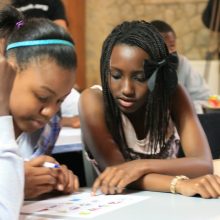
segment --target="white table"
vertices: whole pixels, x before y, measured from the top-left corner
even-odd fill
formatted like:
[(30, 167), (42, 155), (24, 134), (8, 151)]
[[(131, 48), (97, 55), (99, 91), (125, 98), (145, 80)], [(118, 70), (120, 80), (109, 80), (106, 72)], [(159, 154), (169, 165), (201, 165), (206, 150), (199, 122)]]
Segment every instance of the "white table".
[[(138, 192), (132, 193), (132, 195), (149, 196), (150, 198), (140, 202), (106, 213), (90, 219), (101, 220), (163, 220), (220, 220), (220, 199), (204, 199), (197, 197), (187, 197), (177, 194), (165, 193), (142, 191)], [(29, 220), (64, 219), (74, 219), (72, 218), (64, 218), (44, 216), (39, 217), (31, 215), (27, 216), (23, 215), (19, 220)], [(73, 218), (76, 220), (82, 220), (82, 218)], [(83, 190), (89, 190), (88, 188)]]
[(68, 127), (63, 127), (61, 130), (59, 135), (52, 153), (54, 154), (59, 153), (63, 153), (77, 151), (82, 151), (83, 147), (81, 139), (81, 130), (80, 128), (76, 129)]

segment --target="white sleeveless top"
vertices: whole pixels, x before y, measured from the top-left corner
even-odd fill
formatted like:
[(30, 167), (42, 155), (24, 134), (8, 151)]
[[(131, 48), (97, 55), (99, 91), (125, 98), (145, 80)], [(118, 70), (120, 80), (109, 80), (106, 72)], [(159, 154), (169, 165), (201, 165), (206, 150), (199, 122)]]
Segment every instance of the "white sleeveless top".
[[(146, 136), (144, 139), (140, 140), (137, 139), (136, 133), (130, 121), (127, 117), (127, 116), (122, 113), (121, 112), (122, 121), (122, 125), (127, 145), (131, 155), (135, 158), (137, 159), (141, 158), (145, 157), (140, 155), (142, 155), (151, 156), (152, 154), (149, 143), (149, 136)], [(179, 150), (180, 144), (180, 139), (177, 131), (172, 120), (170, 119), (168, 128), (165, 142), (166, 146), (166, 151), (161, 156), (160, 154), (160, 149), (159, 144), (157, 147), (154, 153), (155, 155), (160, 155), (159, 157), (157, 158), (176, 158)], [(95, 85), (90, 88), (95, 89), (103, 90), (101, 89), (103, 88), (99, 85)]]
[[(127, 117), (127, 116), (122, 113), (121, 112), (122, 120), (122, 124), (125, 136), (126, 142), (128, 146), (128, 147), (134, 154), (137, 153), (146, 155), (150, 155), (152, 154), (149, 142), (149, 136), (146, 136), (144, 139), (138, 140), (136, 133), (130, 121)], [(176, 129), (172, 121), (173, 120), (170, 120), (167, 133), (165, 142), (167, 146), (168, 150), (166, 158), (176, 158), (179, 148), (180, 139)], [(159, 145), (158, 145), (154, 153), (154, 154), (158, 154), (160, 153), (160, 149)]]

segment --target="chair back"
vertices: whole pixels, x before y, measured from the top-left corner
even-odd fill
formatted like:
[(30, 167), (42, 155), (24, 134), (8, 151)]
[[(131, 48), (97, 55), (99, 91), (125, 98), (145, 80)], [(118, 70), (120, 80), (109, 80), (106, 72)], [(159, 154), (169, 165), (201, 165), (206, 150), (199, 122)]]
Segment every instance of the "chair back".
[[(219, 159), (220, 157), (220, 112), (212, 112), (214, 113), (198, 114), (198, 116), (199, 120), (207, 137), (210, 148), (212, 155), (213, 159)], [(184, 154), (182, 148), (180, 148), (178, 155), (178, 157), (184, 157)]]
[(220, 113), (218, 112), (213, 113), (199, 114), (198, 116), (201, 124), (207, 137), (210, 147), (213, 159), (219, 159), (220, 157)]

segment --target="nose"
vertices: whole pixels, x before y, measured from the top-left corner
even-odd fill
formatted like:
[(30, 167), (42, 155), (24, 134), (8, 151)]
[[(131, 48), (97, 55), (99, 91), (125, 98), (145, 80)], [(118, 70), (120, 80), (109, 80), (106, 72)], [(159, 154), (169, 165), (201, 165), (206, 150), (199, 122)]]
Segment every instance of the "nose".
[(134, 87), (132, 82), (133, 81), (129, 79), (125, 79), (122, 84), (122, 94), (126, 96), (133, 96), (134, 92)]
[(47, 105), (42, 108), (41, 111), (41, 115), (48, 119), (52, 118), (59, 110), (60, 109), (60, 105), (55, 103), (53, 104)]

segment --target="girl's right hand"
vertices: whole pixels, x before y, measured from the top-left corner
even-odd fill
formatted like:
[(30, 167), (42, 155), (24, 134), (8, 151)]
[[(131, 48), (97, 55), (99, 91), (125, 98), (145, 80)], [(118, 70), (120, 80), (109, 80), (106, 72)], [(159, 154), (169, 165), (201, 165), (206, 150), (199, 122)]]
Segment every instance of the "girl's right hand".
[(3, 56), (0, 55), (0, 116), (9, 114), (9, 103), (10, 95), (15, 77), (16, 73), (16, 72)]
[(177, 183), (176, 187), (176, 191), (181, 194), (187, 196), (193, 196), (197, 194), (198, 194), (203, 198), (216, 198), (220, 197), (220, 177), (216, 175), (214, 175), (208, 174), (210, 175), (205, 175), (197, 178), (186, 180), (179, 180)]
[(59, 163), (53, 158), (52, 157), (43, 155), (30, 160), (31, 161), (25, 161), (24, 167), (25, 169), (25, 199), (32, 199), (37, 197), (45, 193), (48, 193), (52, 191), (56, 188), (58, 176), (59, 176), (59, 169), (57, 168), (49, 168), (43, 167), (44, 162), (49, 162), (57, 164)]
[[(53, 158), (50, 156), (43, 155), (38, 157), (37, 157), (29, 161), (25, 161), (25, 199), (30, 199), (35, 198), (45, 193), (48, 193), (57, 190), (66, 194), (68, 194), (73, 193), (73, 192), (78, 190), (79, 186), (79, 184), (78, 177), (64, 165), (61, 165)], [(47, 168), (43, 166), (44, 162), (49, 162), (53, 163), (58, 164), (60, 165), (60, 168)]]

